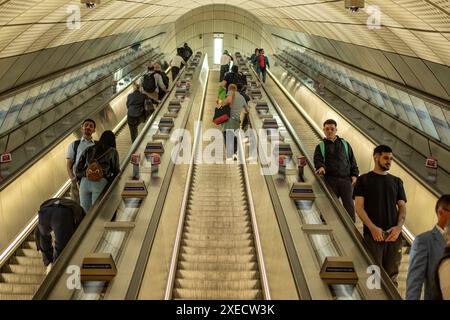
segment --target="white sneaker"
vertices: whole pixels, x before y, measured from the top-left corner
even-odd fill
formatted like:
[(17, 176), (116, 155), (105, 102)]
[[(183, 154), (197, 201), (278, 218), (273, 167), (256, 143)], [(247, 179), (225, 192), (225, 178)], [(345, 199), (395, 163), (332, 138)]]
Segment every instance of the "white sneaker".
[(50, 272), (52, 268), (53, 264), (51, 263), (47, 265), (46, 268), (46, 274), (47, 276)]
[(236, 161), (238, 160), (238, 158), (236, 154), (233, 155), (233, 160)]

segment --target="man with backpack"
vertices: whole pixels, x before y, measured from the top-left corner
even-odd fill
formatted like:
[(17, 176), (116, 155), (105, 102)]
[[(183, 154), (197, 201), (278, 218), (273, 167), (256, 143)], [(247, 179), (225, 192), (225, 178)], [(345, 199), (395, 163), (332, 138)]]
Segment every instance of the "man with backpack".
[(241, 93), (247, 102), (250, 100), (249, 96), (244, 92), (246, 92), (247, 82), (246, 76), (239, 72), (238, 66), (237, 65), (233, 65), (230, 72), (226, 73), (224, 79), (222, 80), (226, 81), (226, 86), (224, 87), (228, 88), (230, 84), (235, 84), (237, 87), (238, 92)]
[(165, 72), (161, 71), (161, 67), (159, 64), (155, 64), (148, 68), (148, 72), (143, 77), (142, 86), (144, 91), (150, 99), (152, 93), (156, 93), (159, 101), (164, 97), (164, 96), (168, 90), (169, 84), (169, 79)]
[(183, 50), (183, 59), (184, 59), (186, 63), (192, 55), (193, 53), (192, 49), (189, 47), (187, 43), (184, 43)]
[(352, 149), (349, 143), (345, 140), (337, 136), (337, 123), (334, 119), (329, 119), (324, 122), (323, 127), (325, 138), (316, 146), (314, 156), (314, 163), (316, 170), (316, 174), (323, 176), (330, 186), (338, 198), (341, 198), (343, 205), (354, 222), (355, 220), (355, 211), (353, 199), (353, 186), (357, 179), (359, 172), (355, 157)]
[(79, 182), (76, 177), (75, 173), (75, 169), (84, 150), (91, 146), (95, 144), (95, 142), (92, 136), (94, 132), (95, 134), (96, 125), (95, 121), (91, 119), (85, 119), (81, 125), (81, 129), (83, 134), (81, 138), (72, 142), (68, 147), (66, 155), (67, 162), (66, 166), (69, 177), (71, 181), (71, 197), (75, 202), (80, 203), (79, 192)]
[[(41, 204), (38, 216), (38, 226), (35, 231), (35, 236), (37, 248), (42, 254), (44, 264), (47, 268), (47, 273), (49, 272), (53, 264), (61, 253), (85, 215), (83, 208), (74, 201), (69, 199), (61, 198), (52, 198)], [(53, 231), (55, 238), (55, 246), (53, 248), (51, 232)]]

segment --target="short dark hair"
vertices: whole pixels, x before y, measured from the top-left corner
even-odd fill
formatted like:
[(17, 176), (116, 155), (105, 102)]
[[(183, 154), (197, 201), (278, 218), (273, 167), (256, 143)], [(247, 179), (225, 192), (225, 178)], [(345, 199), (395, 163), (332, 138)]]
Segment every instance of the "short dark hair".
[(392, 153), (392, 149), (389, 146), (385, 145), (381, 145), (377, 146), (374, 150), (373, 155), (379, 154), (380, 156), (383, 153)]
[(238, 70), (238, 65), (234, 65), (231, 67), (231, 71), (234, 73), (237, 73), (239, 69)]
[(259, 53), (263, 53), (261, 52), (264, 51), (263, 47), (262, 49), (261, 47), (259, 50)]
[(446, 195), (442, 195), (438, 200), (435, 207), (435, 211), (437, 214), (438, 209), (441, 208), (445, 206), (449, 206), (450, 204), (450, 194), (444, 194)]
[(332, 119), (330, 119), (326, 120), (323, 124), (324, 128), (326, 124), (330, 125), (335, 125), (337, 128), (337, 123), (336, 121)]
[(89, 122), (93, 123), (94, 127), (95, 128), (96, 128), (96, 124), (95, 121), (89, 118), (85, 119), (82, 123), (83, 126), (85, 124), (83, 123)]

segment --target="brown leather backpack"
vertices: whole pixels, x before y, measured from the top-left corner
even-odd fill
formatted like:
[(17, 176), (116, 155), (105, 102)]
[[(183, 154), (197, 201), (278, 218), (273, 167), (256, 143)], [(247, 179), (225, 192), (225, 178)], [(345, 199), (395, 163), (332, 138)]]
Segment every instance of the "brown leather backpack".
[(109, 148), (107, 151), (97, 158), (90, 161), (86, 170), (86, 176), (88, 180), (93, 181), (100, 181), (103, 177), (103, 169), (99, 162), (97, 161), (107, 154), (110, 150)]

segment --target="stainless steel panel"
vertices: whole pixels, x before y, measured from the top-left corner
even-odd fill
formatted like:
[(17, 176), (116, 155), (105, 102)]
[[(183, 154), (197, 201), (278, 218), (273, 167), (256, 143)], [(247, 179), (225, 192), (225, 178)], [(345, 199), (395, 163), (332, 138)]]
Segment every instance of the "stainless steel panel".
[(28, 67), (32, 62), (35, 57), (35, 54), (26, 54), (28, 55), (23, 55), (18, 58), (14, 62), (3, 76), (0, 82), (0, 92), (14, 87), (17, 80), (28, 68)]
[(402, 57), (402, 58), (410, 68), (415, 75), (418, 80), (421, 84), (421, 87), (423, 87), (425, 92), (427, 92), (438, 97), (444, 97), (447, 95), (446, 91), (442, 87), (440, 83), (436, 79), (434, 75), (423, 61), (419, 59), (405, 56)]
[(428, 61), (424, 61), (426, 65), (430, 68), (434, 75), (437, 79), (446, 92), (446, 94), (443, 98), (450, 100), (450, 76), (449, 78), (450, 68), (447, 66), (438, 64)]
[(58, 62), (56, 63), (55, 70), (58, 70), (70, 67), (70, 64), (68, 63), (72, 58), (76, 56), (79, 49), (83, 46), (84, 42), (78, 42), (76, 43), (72, 43), (70, 44), (68, 49), (67, 50)]
[(71, 51), (71, 45), (64, 45), (54, 48), (51, 52), (51, 54), (46, 62), (47, 63), (42, 64), (42, 68), (40, 70), (36, 75), (36, 78), (38, 78), (57, 71), (57, 70), (61, 69), (61, 67), (59, 63), (59, 61), (65, 57), (67, 53)]
[(0, 82), (4, 81), (3, 80), (3, 77), (7, 74), (9, 69), (19, 57), (15, 56), (13, 57), (1, 58), (0, 61)]
[(56, 49), (46, 49), (48, 50), (39, 51), (34, 53), (33, 61), (32, 62), (28, 67), (26, 71), (20, 76), (15, 84), (15, 86), (21, 85), (33, 80), (37, 78), (36, 76), (39, 72), (44, 64), (48, 62), (50, 57)]
[(393, 53), (385, 52), (385, 55), (392, 64), (395, 69), (396, 69), (404, 81), (405, 84), (412, 87), (416, 88), (420, 90), (425, 91), (420, 82), (417, 78), (414, 73), (405, 62), (402, 58), (402, 56)]

